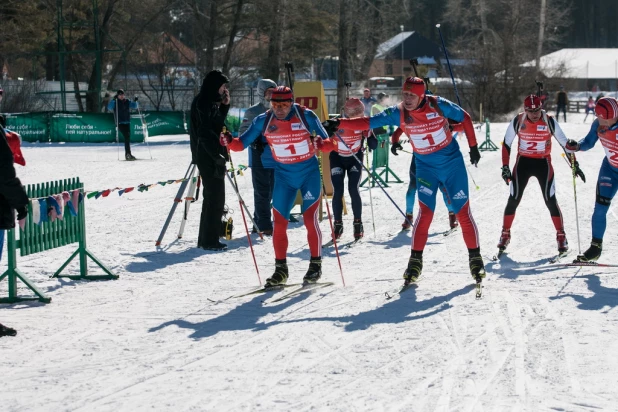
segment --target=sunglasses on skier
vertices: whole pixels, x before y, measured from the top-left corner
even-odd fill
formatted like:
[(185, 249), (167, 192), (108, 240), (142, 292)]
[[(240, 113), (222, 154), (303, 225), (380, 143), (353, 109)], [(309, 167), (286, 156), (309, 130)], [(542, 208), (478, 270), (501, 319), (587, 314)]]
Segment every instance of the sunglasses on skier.
[(531, 109), (526, 109), (525, 111), (529, 113), (537, 113), (541, 111), (541, 108), (537, 108), (539, 109), (529, 110)]
[(271, 101), (271, 104), (273, 108), (278, 109), (286, 109), (291, 107), (292, 103), (291, 101)]

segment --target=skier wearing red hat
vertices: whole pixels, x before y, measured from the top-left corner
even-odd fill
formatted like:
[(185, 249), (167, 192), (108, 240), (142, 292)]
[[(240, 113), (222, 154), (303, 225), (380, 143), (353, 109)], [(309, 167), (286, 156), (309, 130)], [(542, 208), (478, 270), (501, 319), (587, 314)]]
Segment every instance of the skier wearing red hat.
[[(524, 112), (520, 113), (512, 120), (507, 129), (502, 148), (502, 177), (507, 185), (510, 185), (510, 195), (504, 213), (502, 233), (498, 245), (498, 257), (506, 250), (511, 238), (510, 230), (514, 219), (515, 213), (530, 178), (535, 177), (538, 181), (542, 190), (545, 203), (550, 213), (556, 232), (557, 246), (559, 255), (565, 255), (569, 249), (564, 229), (562, 214), (555, 195), (554, 172), (551, 161), (551, 138), (554, 137), (564, 149), (567, 143), (567, 138), (556, 120), (542, 109), (541, 99), (536, 95), (529, 95), (524, 100)], [(512, 173), (509, 166), (511, 147), (516, 137), (519, 138), (516, 161)], [(576, 174), (585, 182), (585, 176), (575, 161)]]
[(248, 147), (257, 139), (262, 139), (270, 146), (275, 163), (275, 183), (273, 193), (273, 242), (275, 253), (275, 273), (266, 280), (265, 287), (272, 287), (285, 284), (289, 276), (286, 257), (288, 245), (287, 230), (289, 216), (299, 189), (303, 199), (302, 211), (311, 255), (309, 268), (303, 279), (307, 284), (317, 282), (321, 276), (321, 233), (318, 222), (318, 207), (320, 203), (322, 190), (319, 166), (316, 152), (320, 150), (327, 152), (332, 150), (333, 146), (315, 113), (293, 102), (293, 92), (289, 87), (279, 86), (271, 94), (271, 109), (256, 117), (249, 128), (238, 138), (233, 138), (229, 132), (221, 135), (221, 144), (233, 151), (241, 151)]
[(576, 262), (590, 262), (598, 260), (602, 252), (603, 237), (606, 229), (606, 216), (612, 200), (618, 189), (618, 102), (615, 98), (604, 97), (599, 99), (595, 107), (596, 120), (592, 123), (589, 133), (581, 141), (568, 140), (566, 148), (575, 151), (586, 151), (592, 149), (598, 140), (600, 140), (606, 154), (602, 162), (598, 177), (596, 189), (596, 201), (592, 218), (592, 240), (589, 249), (577, 257)]
[(416, 175), (418, 187), (419, 213), (415, 223), (412, 238), (412, 253), (403, 276), (406, 284), (414, 282), (420, 277), (423, 265), (423, 251), (427, 241), (429, 227), (433, 218), (438, 188), (443, 185), (451, 201), (461, 227), (469, 254), (469, 265), (472, 276), (479, 284), (485, 276), (484, 264), (480, 252), (480, 245), (477, 228), (469, 207), (469, 195), (468, 180), (464, 162), (458, 143), (453, 139), (448, 118), (458, 123), (463, 122), (463, 126), (470, 148), (470, 161), (475, 166), (480, 158), (472, 122), (469, 115), (461, 107), (439, 96), (425, 95), (425, 85), (423, 79), (416, 77), (411, 77), (405, 80), (402, 91), (403, 101), (370, 118), (365, 117), (356, 119), (333, 119), (323, 123), (330, 134), (338, 130), (361, 130), (390, 125), (399, 126), (410, 138), (416, 157)]

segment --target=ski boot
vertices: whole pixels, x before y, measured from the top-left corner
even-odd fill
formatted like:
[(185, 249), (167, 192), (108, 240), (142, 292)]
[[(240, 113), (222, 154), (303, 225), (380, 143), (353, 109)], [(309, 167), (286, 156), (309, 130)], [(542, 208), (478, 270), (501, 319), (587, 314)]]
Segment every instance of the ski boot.
[(285, 285), (289, 276), (287, 263), (285, 259), (280, 260), (276, 259), (275, 267), (275, 271), (271, 277), (266, 279), (264, 287), (267, 288)]
[(344, 227), (343, 226), (343, 222), (341, 221), (337, 221), (337, 219), (334, 223), (334, 229), (335, 239), (339, 240), (342, 235)]
[(416, 282), (420, 278), (422, 271), (423, 266), (422, 257), (422, 252), (412, 251), (411, 256), (409, 260), (407, 268), (404, 272), (403, 276), (404, 280), (404, 285)]
[(510, 229), (503, 229), (499, 242), (497, 246), (500, 252), (502, 252), (506, 249), (510, 242), (511, 237), (510, 233)]
[(321, 257), (311, 257), (309, 268), (305, 275), (303, 279), (304, 284), (316, 283), (320, 278), (322, 274), (321, 269), (321, 265), (322, 261)]
[(454, 229), (458, 227), (459, 225), (455, 213), (451, 212), (449, 212), (448, 217), (449, 217), (449, 221), (450, 229)]
[(131, 153), (126, 153), (125, 156), (125, 160), (128, 161), (132, 161), (137, 160)]
[(484, 267), (484, 263), (480, 253), (480, 249), (469, 250), (469, 265), (471, 276), (475, 279), (477, 283), (480, 283), (482, 279), (486, 277), (486, 273)]
[(364, 235), (364, 231), (363, 224), (361, 220), (362, 219), (354, 219), (353, 225), (354, 227), (354, 239), (357, 241), (361, 239)]
[(559, 254), (563, 254), (567, 252), (568, 250), (568, 244), (564, 230), (559, 230), (558, 229), (556, 238), (557, 242), (558, 250)]
[(602, 239), (593, 238), (590, 247), (582, 255), (578, 255), (576, 259), (573, 263), (584, 262), (594, 262), (598, 260), (601, 255), (602, 251)]
[(406, 218), (402, 224), (402, 230), (409, 230), (412, 225), (413, 219), (413, 214), (411, 213), (407, 213), (406, 216)]

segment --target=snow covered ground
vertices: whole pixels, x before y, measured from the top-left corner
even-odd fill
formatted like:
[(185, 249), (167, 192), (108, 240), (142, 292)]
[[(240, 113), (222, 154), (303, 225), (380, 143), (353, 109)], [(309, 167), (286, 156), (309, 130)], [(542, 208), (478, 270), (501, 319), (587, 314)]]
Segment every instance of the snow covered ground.
[[(155, 242), (179, 185), (152, 188), (149, 192), (86, 200), (88, 248), (121, 277), (117, 281), (86, 282), (48, 279), (75, 248), (75, 244), (17, 260), (22, 271), (53, 299), (51, 304), (29, 303), (0, 306), (0, 322), (18, 329), (17, 338), (0, 338), (0, 404), (3, 411), (42, 410), (69, 411), (206, 410), (287, 411), (291, 410), (450, 411), (574, 411), (618, 410), (618, 310), (618, 281), (613, 270), (594, 268), (531, 269), (556, 253), (555, 232), (537, 184), (531, 180), (515, 220), (509, 252), (500, 264), (490, 263), (499, 236), (509, 189), (500, 178), (500, 152), (484, 152), (478, 169), (470, 169), (480, 189), (471, 188), (472, 209), (479, 228), (488, 274), (483, 300), (475, 301), (464, 242), (459, 231), (447, 237), (439, 235), (448, 227), (447, 212), (440, 198), (425, 254), (425, 278), (417, 289), (388, 301), (383, 293), (398, 287), (410, 253), (410, 233), (398, 233), (402, 218), (379, 189), (374, 189), (375, 231), (374, 236), (368, 190), (363, 188), (365, 241), (340, 253), (346, 287), (342, 286), (334, 251), (324, 254), (324, 279), (335, 282), (336, 286), (273, 304), (263, 303), (274, 295), (256, 295), (215, 304), (208, 301), (247, 291), (258, 284), (236, 199), (229, 185), (226, 192), (236, 225), (227, 253), (204, 252), (195, 248), (201, 202), (193, 208), (183, 240), (175, 241), (181, 215), (178, 211), (164, 240), (164, 251), (156, 251)], [(25, 184), (79, 176), (88, 191), (182, 178), (190, 162), (187, 136), (160, 138), (150, 144), (153, 161), (144, 145), (133, 148), (138, 162), (119, 162), (114, 145), (58, 144), (24, 145), (28, 166), (17, 171)], [(596, 177), (604, 153), (600, 145), (578, 158), (589, 182), (576, 182), (582, 250), (589, 246)], [(574, 258), (578, 248), (572, 178), (556, 143), (553, 160), (557, 181), (557, 194)], [(303, 223), (294, 223), (289, 228), (290, 282), (299, 282), (307, 268), (309, 255)], [(602, 262), (618, 263), (618, 217), (613, 206), (609, 217)], [(403, 209), (410, 155), (391, 156), (393, 169), (406, 183), (391, 185), (387, 190)], [(271, 242), (253, 238), (262, 281), (273, 271), (274, 258)], [(563, 127), (569, 137), (582, 138), (590, 127), (574, 114)], [(252, 210), (251, 180), (249, 170), (239, 180), (240, 189)], [(491, 124), (494, 143), (501, 141), (507, 124)], [(347, 215), (344, 241), (352, 239), (352, 216)], [(234, 155), (235, 164), (246, 163), (246, 152)], [(330, 231), (327, 219), (320, 224), (326, 240)], [(6, 280), (0, 284), (0, 294), (6, 295)], [(468, 144), (461, 144), (467, 161)], [(0, 268), (6, 268), (6, 254)]]

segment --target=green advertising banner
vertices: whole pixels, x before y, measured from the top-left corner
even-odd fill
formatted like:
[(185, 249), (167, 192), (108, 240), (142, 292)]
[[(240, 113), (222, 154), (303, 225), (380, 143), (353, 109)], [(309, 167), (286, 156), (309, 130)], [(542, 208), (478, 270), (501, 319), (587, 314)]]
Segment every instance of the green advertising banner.
[[(116, 141), (116, 126), (112, 113), (64, 113), (42, 112), (40, 113), (27, 113), (5, 114), (8, 128), (20, 134), (25, 142), (64, 142), (111, 143)], [(189, 112), (143, 112), (149, 136), (172, 135), (188, 133)], [(144, 141), (144, 136), (141, 117), (134, 113), (131, 117), (131, 142), (139, 143)], [(124, 142), (123, 136), (119, 135), (119, 141)]]
[[(185, 129), (183, 112), (141, 112), (144, 117), (148, 133), (148, 136), (172, 135), (189, 133)], [(132, 141), (134, 141), (132, 136), (138, 136), (140, 140), (138, 141), (143, 141), (143, 137), (142, 122), (139, 115), (136, 114), (131, 116), (131, 121)]]
[(112, 114), (90, 113), (56, 113), (51, 115), (50, 124), (50, 136), (52, 142), (83, 142), (90, 143), (115, 142), (116, 138), (115, 122)]
[(49, 113), (27, 113), (5, 114), (7, 128), (21, 135), (23, 141), (30, 142), (49, 142)]

